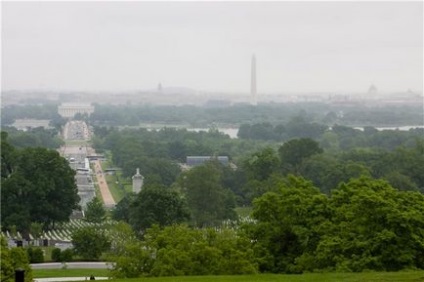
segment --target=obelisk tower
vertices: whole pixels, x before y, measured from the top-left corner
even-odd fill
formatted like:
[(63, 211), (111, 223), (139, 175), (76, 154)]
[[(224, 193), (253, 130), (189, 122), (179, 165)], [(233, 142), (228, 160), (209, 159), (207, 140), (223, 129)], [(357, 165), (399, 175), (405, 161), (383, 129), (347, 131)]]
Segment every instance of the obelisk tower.
[(256, 94), (257, 96), (256, 79), (256, 58), (254, 54), (252, 55), (251, 66), (251, 104), (256, 106), (257, 104), (257, 99)]

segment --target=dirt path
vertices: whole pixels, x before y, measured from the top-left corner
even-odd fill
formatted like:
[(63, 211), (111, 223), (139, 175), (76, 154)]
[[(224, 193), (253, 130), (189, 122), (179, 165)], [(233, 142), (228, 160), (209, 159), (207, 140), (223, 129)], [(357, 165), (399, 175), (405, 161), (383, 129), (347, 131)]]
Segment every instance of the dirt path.
[(104, 205), (107, 207), (114, 207), (116, 203), (111, 193), (110, 192), (109, 188), (103, 173), (99, 160), (96, 160), (94, 164), (94, 174), (96, 175), (97, 181), (101, 195), (103, 199)]

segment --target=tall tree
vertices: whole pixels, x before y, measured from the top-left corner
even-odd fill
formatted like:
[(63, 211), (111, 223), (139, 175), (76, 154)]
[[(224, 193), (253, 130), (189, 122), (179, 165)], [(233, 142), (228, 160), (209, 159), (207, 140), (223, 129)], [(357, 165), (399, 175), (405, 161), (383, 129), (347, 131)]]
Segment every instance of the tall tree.
[(343, 271), (362, 271), (366, 269), (385, 271), (395, 271), (406, 268), (424, 268), (424, 261), (423, 257), (424, 247), (424, 195), (418, 192), (396, 190), (383, 180), (377, 180), (363, 177), (358, 179), (354, 179), (333, 191), (329, 201), (329, 207), (331, 211), (330, 218), (331, 224), (324, 226), (322, 230), (325, 234), (316, 249), (314, 263), (317, 268), (325, 268)]
[(179, 193), (165, 186), (157, 185), (152, 185), (143, 188), (143, 189), (135, 198), (130, 205), (130, 214), (129, 221), (133, 228), (138, 231), (147, 229), (154, 224), (161, 226), (164, 226), (183, 222), (189, 219), (189, 211), (186, 202)]
[(209, 226), (217, 224), (221, 221), (227, 219), (235, 219), (236, 215), (234, 210), (235, 204), (235, 199), (232, 191), (222, 186), (222, 177), (221, 172), (217, 166), (222, 165), (217, 162), (207, 162), (206, 164), (196, 167), (181, 175), (179, 182), (187, 199), (188, 205), (191, 211), (193, 221), (196, 226)]
[(77, 193), (77, 189), (74, 177), (76, 172), (70, 168), (68, 162), (55, 151), (43, 148), (27, 148), (17, 151), (12, 170), (8, 177), (2, 179), (1, 192), (2, 193), (1, 202), (2, 226), (7, 228), (15, 224), (19, 231), (28, 232), (30, 227), (30, 222), (43, 222), (45, 229), (56, 222), (68, 221), (73, 210), (78, 208), (79, 197)]
[(112, 218), (115, 220), (119, 221), (123, 221), (127, 223), (129, 223), (130, 219), (130, 207), (136, 196), (136, 194), (132, 192), (127, 194), (115, 205), (115, 207), (112, 211)]
[(15, 157), (13, 156), (15, 151), (15, 149), (9, 142), (8, 137), (8, 133), (3, 131), (1, 133), (1, 179), (9, 177), (12, 172), (14, 165), (14, 161)]
[(253, 217), (258, 222), (245, 227), (250, 235), (253, 243), (253, 247), (260, 262), (260, 270), (264, 271), (294, 273), (302, 272), (302, 267), (299, 262), (310, 256), (319, 242), (319, 227), (326, 219), (327, 211), (327, 197), (324, 195), (308, 181), (291, 175), (286, 179), (280, 179), (279, 183), (274, 183), (278, 188), (266, 193), (254, 201)]
[(276, 153), (273, 148), (267, 147), (260, 151), (255, 153), (249, 158), (244, 162), (244, 167), (250, 180), (257, 180), (261, 181), (265, 180), (273, 173), (277, 171), (280, 162)]
[(111, 245), (111, 243), (109, 239), (106, 235), (104, 231), (91, 226), (88, 226), (75, 230), (71, 236), (75, 254), (80, 256), (86, 260), (98, 260), (102, 254), (104, 252), (108, 251)]
[(89, 222), (95, 223), (99, 223), (103, 222), (106, 217), (106, 211), (102, 202), (96, 197), (94, 197), (88, 204), (87, 202), (87, 206), (85, 210), (85, 219)]
[(318, 143), (312, 139), (306, 138), (296, 139), (291, 140), (284, 144), (279, 148), (279, 152), (282, 166), (285, 171), (289, 173), (293, 173), (298, 174), (303, 161), (313, 155), (318, 154), (323, 152)]

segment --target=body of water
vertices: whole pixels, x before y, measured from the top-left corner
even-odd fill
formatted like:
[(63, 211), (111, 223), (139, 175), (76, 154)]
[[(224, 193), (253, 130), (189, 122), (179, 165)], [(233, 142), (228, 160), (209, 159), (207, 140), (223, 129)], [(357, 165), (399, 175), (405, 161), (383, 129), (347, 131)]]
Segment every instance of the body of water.
[[(392, 130), (409, 131), (411, 129), (420, 128), (424, 128), (424, 125), (415, 125), (411, 126), (407, 126), (389, 127), (374, 127), (379, 131), (388, 130)], [(354, 127), (354, 129), (358, 129), (362, 131), (364, 130), (364, 127)]]

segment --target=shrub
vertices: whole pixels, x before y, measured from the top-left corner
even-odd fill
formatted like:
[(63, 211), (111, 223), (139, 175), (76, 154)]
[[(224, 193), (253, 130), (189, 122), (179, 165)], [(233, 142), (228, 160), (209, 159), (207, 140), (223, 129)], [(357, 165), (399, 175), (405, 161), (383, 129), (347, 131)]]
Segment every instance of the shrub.
[(51, 256), (52, 260), (56, 262), (60, 262), (61, 260), (61, 249), (57, 248), (54, 248), (52, 251)]
[(66, 249), (62, 251), (60, 257), (60, 261), (63, 262), (68, 262), (72, 261), (73, 257), (74, 254), (72, 249)]
[(27, 249), (28, 256), (30, 263), (40, 263), (44, 262), (44, 256), (43, 251), (39, 248), (33, 248), (31, 247)]

